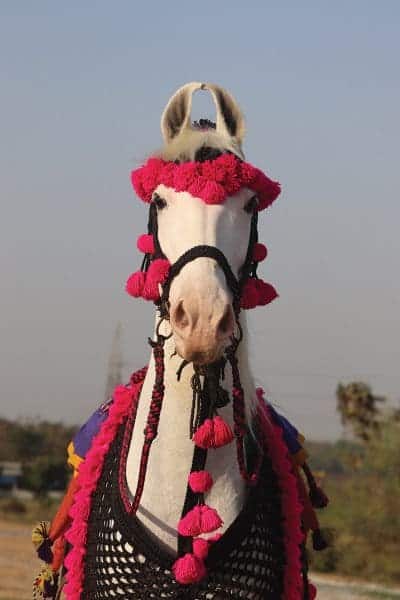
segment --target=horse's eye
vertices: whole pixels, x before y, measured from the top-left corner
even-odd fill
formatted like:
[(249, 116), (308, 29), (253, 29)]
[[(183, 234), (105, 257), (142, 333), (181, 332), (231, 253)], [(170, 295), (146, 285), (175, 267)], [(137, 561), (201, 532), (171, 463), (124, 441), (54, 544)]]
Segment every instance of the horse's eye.
[(254, 195), (248, 200), (244, 207), (244, 209), (247, 213), (251, 214), (252, 213), (257, 209), (258, 203), (258, 199), (256, 195)]
[(155, 194), (152, 200), (156, 206), (158, 210), (161, 210), (167, 206), (167, 204), (165, 200), (157, 194)]

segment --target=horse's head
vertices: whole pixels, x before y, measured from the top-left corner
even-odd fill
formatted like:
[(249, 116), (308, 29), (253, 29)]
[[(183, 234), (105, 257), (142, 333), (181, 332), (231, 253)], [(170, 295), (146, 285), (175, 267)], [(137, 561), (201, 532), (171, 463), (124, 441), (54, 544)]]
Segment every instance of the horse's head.
[[(164, 312), (169, 318), (178, 354), (186, 360), (201, 364), (210, 364), (218, 359), (232, 338), (238, 313), (243, 283), (249, 276), (253, 265), (253, 253), (257, 238), (256, 218), (258, 210), (269, 204), (279, 192), (279, 187), (260, 172), (244, 162), (241, 146), (244, 134), (244, 121), (241, 111), (229, 93), (215, 85), (193, 83), (184, 86), (171, 98), (162, 116), (161, 125), (165, 144), (158, 156), (133, 173), (133, 183), (138, 195), (150, 203), (149, 231), (155, 239), (154, 256), (161, 256), (172, 265), (170, 274), (162, 291), (161, 298)], [(217, 109), (216, 124), (207, 121), (191, 124), (192, 94), (198, 89), (208, 89), (212, 95)], [(260, 206), (260, 195), (264, 194), (262, 202), (265, 206)]]

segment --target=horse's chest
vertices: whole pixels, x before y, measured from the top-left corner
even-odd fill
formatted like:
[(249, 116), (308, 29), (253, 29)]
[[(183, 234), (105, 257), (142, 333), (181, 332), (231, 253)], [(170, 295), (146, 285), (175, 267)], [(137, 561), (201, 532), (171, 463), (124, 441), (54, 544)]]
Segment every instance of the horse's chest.
[(283, 574), (285, 562), (280, 495), (276, 477), (266, 457), (258, 486), (250, 492), (242, 510), (219, 541), (212, 546), (206, 562), (208, 576), (202, 583), (188, 587), (177, 584), (171, 574), (171, 567), (177, 555), (162, 546), (139, 520), (130, 516), (127, 507), (126, 491), (121, 484), (121, 468), (120, 452), (124, 428), (121, 427), (107, 455), (100, 480), (93, 497), (88, 527), (83, 598), (101, 600), (112, 597), (146, 600), (152, 598), (164, 598), (193, 600), (233, 598), (260, 600), (266, 598), (270, 600), (282, 598)]

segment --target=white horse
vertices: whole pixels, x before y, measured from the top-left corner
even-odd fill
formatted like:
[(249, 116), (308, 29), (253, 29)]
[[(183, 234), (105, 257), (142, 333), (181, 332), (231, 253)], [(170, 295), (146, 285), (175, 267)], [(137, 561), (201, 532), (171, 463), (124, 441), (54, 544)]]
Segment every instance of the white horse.
[[(296, 429), (269, 407), (255, 386), (248, 359), (246, 321), (242, 309), (267, 304), (277, 296), (274, 288), (256, 277), (257, 263), (265, 258), (266, 248), (257, 239), (257, 211), (268, 206), (279, 193), (279, 186), (243, 160), (242, 144), (245, 130), (243, 115), (229, 92), (213, 84), (190, 83), (178, 90), (168, 103), (160, 121), (165, 146), (132, 176), (137, 195), (150, 204), (149, 231), (137, 244), (145, 254), (142, 270), (131, 277), (126, 288), (133, 295), (156, 301), (154, 349), (147, 370), (134, 374), (129, 385), (117, 387), (112, 402), (99, 409), (73, 442), (70, 461), (78, 470), (60, 514), (36, 544), (44, 550), (65, 534), (71, 547), (66, 560), (67, 576), (66, 597), (71, 600), (114, 598), (202, 598), (305, 599), (314, 597), (313, 587), (308, 583), (304, 553), (304, 529), (319, 530), (297, 467), (304, 464), (304, 454), (298, 442)], [(216, 124), (204, 120), (191, 124), (192, 95), (196, 90), (209, 90), (216, 104)], [(307, 467), (306, 473), (315, 505), (325, 503)]]

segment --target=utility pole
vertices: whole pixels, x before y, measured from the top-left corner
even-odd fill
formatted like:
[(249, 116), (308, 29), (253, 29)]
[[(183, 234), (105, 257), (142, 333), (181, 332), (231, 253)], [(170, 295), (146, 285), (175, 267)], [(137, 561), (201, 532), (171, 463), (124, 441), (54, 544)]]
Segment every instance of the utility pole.
[(122, 383), (122, 370), (124, 365), (122, 353), (121, 338), (122, 340), (122, 326), (120, 322), (118, 322), (113, 337), (108, 363), (107, 376), (105, 390), (105, 401), (108, 401), (115, 387)]

